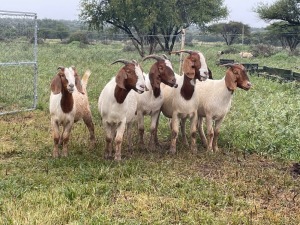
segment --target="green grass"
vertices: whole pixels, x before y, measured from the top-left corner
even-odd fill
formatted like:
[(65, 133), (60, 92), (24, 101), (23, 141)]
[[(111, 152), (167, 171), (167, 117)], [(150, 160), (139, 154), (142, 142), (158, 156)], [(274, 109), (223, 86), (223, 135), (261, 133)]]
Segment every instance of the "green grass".
[[(127, 141), (123, 143), (124, 160), (119, 163), (102, 159), (105, 139), (97, 110), (97, 102), (100, 92), (108, 80), (115, 75), (121, 65), (109, 65), (118, 58), (141, 60), (136, 52), (122, 52), (123, 46), (119, 43), (108, 45), (99, 44), (81, 47), (76, 43), (65, 45), (53, 43), (39, 46), (38, 110), (31, 112), (0, 116), (0, 224), (221, 224), (300, 224), (300, 190), (299, 177), (291, 173), (292, 163), (300, 161), (300, 139), (299, 124), (300, 94), (294, 83), (281, 83), (252, 75), (250, 78), (255, 88), (248, 91), (238, 90), (234, 93), (232, 108), (222, 125), (219, 144), (222, 151), (215, 153), (206, 152), (198, 142), (199, 151), (195, 156), (178, 141), (178, 152), (173, 156), (168, 154), (170, 132), (167, 119), (161, 117), (159, 131), (160, 149), (150, 152), (135, 147), (132, 156), (126, 151)], [(61, 159), (52, 159), (51, 154), (53, 146), (50, 129), (50, 117), (48, 111), (50, 88), (50, 81), (57, 71), (57, 67), (75, 65), (81, 75), (87, 68), (92, 71), (88, 86), (88, 92), (96, 130), (97, 143), (95, 150), (89, 150), (88, 131), (82, 122), (77, 123), (72, 131), (69, 147), (70, 157)], [(300, 59), (283, 52), (269, 58), (241, 59), (237, 54), (223, 56), (243, 62), (254, 62), (272, 67), (294, 69), (295, 65), (299, 65)], [(214, 64), (217, 59), (216, 53), (222, 46), (197, 45), (192, 47), (203, 52), (216, 79), (224, 76), (225, 69)], [(178, 72), (178, 56), (170, 56), (174, 67)], [(143, 62), (144, 71), (148, 70), (152, 61)], [(149, 126), (149, 119), (145, 125)]]

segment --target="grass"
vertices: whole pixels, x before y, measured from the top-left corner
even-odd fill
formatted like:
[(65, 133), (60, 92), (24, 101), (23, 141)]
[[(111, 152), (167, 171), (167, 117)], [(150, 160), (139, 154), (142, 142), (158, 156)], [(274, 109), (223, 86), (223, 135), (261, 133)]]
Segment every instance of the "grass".
[[(198, 142), (199, 151), (195, 156), (179, 142), (178, 151), (174, 156), (167, 154), (169, 139), (168, 121), (162, 116), (158, 133), (162, 147), (150, 153), (137, 147), (131, 156), (126, 150), (126, 140), (123, 145), (124, 160), (119, 163), (102, 158), (105, 142), (104, 133), (100, 123), (97, 107), (98, 96), (105, 84), (121, 66), (108, 64), (119, 58), (141, 60), (136, 52), (123, 52), (122, 44), (104, 45), (100, 44), (82, 47), (76, 43), (65, 45), (52, 43), (39, 46), (39, 64), (38, 107), (36, 111), (0, 116), (0, 224), (233, 224), (299, 224), (300, 189), (299, 178), (292, 170), (293, 163), (300, 161), (299, 122), (300, 94), (294, 83), (280, 83), (255, 76), (249, 77), (255, 88), (247, 92), (240, 90), (235, 91), (232, 107), (222, 126), (219, 145), (223, 151), (216, 153), (206, 152)], [(50, 119), (48, 111), (49, 85), (52, 78), (56, 73), (56, 68), (61, 65), (66, 66), (75, 65), (81, 74), (89, 68), (92, 72), (88, 86), (89, 97), (96, 128), (97, 144), (94, 150), (88, 150), (88, 132), (82, 122), (77, 123), (72, 131), (69, 148), (71, 156), (61, 159), (52, 159), (51, 154), (53, 146), (50, 130)], [(299, 59), (286, 53), (279, 53), (269, 58), (257, 58), (252, 60), (259, 64), (282, 68), (292, 69), (299, 64)], [(216, 79), (224, 76), (224, 68), (215, 66), (217, 46), (197, 45), (193, 48), (203, 51)], [(174, 67), (178, 72), (178, 56), (170, 56)], [(142, 63), (145, 71), (149, 69), (152, 60)], [(226, 57), (241, 61), (238, 55), (227, 55)]]

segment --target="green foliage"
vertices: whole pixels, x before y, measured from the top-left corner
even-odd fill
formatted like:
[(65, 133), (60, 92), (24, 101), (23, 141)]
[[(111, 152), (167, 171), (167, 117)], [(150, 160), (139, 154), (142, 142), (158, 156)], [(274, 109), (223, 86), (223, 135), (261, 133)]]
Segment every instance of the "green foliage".
[(300, 25), (300, 12), (299, 1), (297, 0), (278, 0), (271, 4), (261, 2), (256, 8), (254, 12), (258, 13), (259, 17), (267, 21), (273, 20), (277, 21), (275, 20), (285, 21), (293, 25)]
[(67, 26), (62, 22), (57, 20), (48, 19), (44, 19), (42, 20), (38, 20), (38, 24), (39, 28), (38, 32), (38, 36), (44, 39), (58, 39), (62, 40), (68, 37), (69, 35), (69, 30)]
[(300, 28), (300, 24), (299, 26), (291, 25), (286, 22), (274, 22), (273, 24), (269, 25), (266, 29), (268, 32), (268, 36), (271, 38), (277, 37), (281, 42), (283, 48), (287, 48), (285, 47), (288, 46), (291, 52), (295, 51), (297, 46), (300, 42), (300, 34), (299, 36)]
[(76, 42), (77, 41), (84, 44), (89, 44), (88, 36), (86, 32), (77, 31), (79, 32), (72, 33), (69, 38), (68, 43)]
[(208, 30), (213, 33), (217, 34), (221, 34), (227, 45), (232, 45), (236, 39), (237, 39), (242, 35), (246, 36), (245, 37), (249, 36), (250, 32), (250, 27), (247, 25), (240, 22), (231, 21), (228, 23), (220, 23), (214, 24), (208, 27)]
[[(227, 9), (223, 5), (223, 0), (205, 1), (199, 1), (187, 0), (183, 1), (171, 0), (157, 0), (153, 1), (143, 0), (142, 1), (138, 0), (120, 1), (116, 0), (108, 1), (97, 1), (81, 0), (81, 19), (88, 23), (92, 28), (101, 29), (106, 24), (110, 24), (125, 32), (133, 41), (134, 44), (142, 57), (146, 54), (144, 47), (145, 43), (150, 43), (149, 54), (152, 54), (156, 46), (160, 45), (164, 51), (172, 51), (177, 35), (181, 33), (182, 28), (186, 28), (193, 24), (201, 26), (213, 20), (217, 20), (226, 16), (227, 14)], [(157, 39), (153, 35), (161, 34), (163, 36), (163, 40)]]
[(256, 57), (269, 57), (277, 52), (275, 48), (274, 47), (274, 46), (262, 44), (258, 44), (256, 45), (252, 45), (251, 48), (251, 53)]

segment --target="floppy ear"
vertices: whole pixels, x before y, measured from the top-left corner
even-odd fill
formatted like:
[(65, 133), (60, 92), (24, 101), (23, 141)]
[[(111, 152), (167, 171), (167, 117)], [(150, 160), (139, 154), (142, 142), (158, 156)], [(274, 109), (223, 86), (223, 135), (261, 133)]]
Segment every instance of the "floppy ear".
[(229, 90), (234, 91), (237, 87), (236, 77), (234, 73), (233, 72), (233, 68), (231, 65), (230, 68), (228, 68), (226, 72), (225, 81), (226, 85)]
[(59, 73), (52, 79), (51, 84), (51, 90), (53, 93), (54, 94), (58, 94), (60, 93), (62, 88), (61, 79)]
[(55, 94), (59, 94), (61, 92), (62, 88), (61, 78), (60, 76), (64, 74), (64, 67), (60, 67), (62, 66), (58, 67), (59, 71), (56, 76), (52, 79), (51, 84), (51, 91)]
[(188, 78), (192, 79), (195, 77), (195, 73), (194, 62), (192, 60), (191, 61), (189, 57), (187, 57), (184, 59), (183, 66), (183, 71), (185, 75), (187, 75)]
[(85, 92), (83, 90), (81, 82), (81, 79), (77, 72), (78, 71), (74, 68), (76, 67), (73, 67), (75, 79), (75, 84), (77, 89), (81, 94), (85, 94)]
[(150, 71), (149, 74), (149, 79), (152, 87), (159, 88), (160, 88), (160, 81), (161, 83), (159, 76), (161, 69), (161, 67), (157, 67), (157, 65), (153, 65), (155, 66), (152, 66)]
[(127, 75), (125, 71), (126, 70), (122, 68), (118, 73), (116, 76), (116, 82), (118, 86), (122, 89), (126, 89), (124, 83), (125, 85), (125, 80), (127, 79)]

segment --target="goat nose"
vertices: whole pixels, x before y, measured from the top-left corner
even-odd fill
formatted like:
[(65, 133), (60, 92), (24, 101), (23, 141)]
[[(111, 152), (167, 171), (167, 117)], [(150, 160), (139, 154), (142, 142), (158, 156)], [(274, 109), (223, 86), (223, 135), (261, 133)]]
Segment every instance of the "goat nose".
[(247, 85), (249, 88), (253, 85), (249, 82), (248, 81)]
[(69, 85), (72, 89), (74, 86), (74, 84), (69, 84)]

